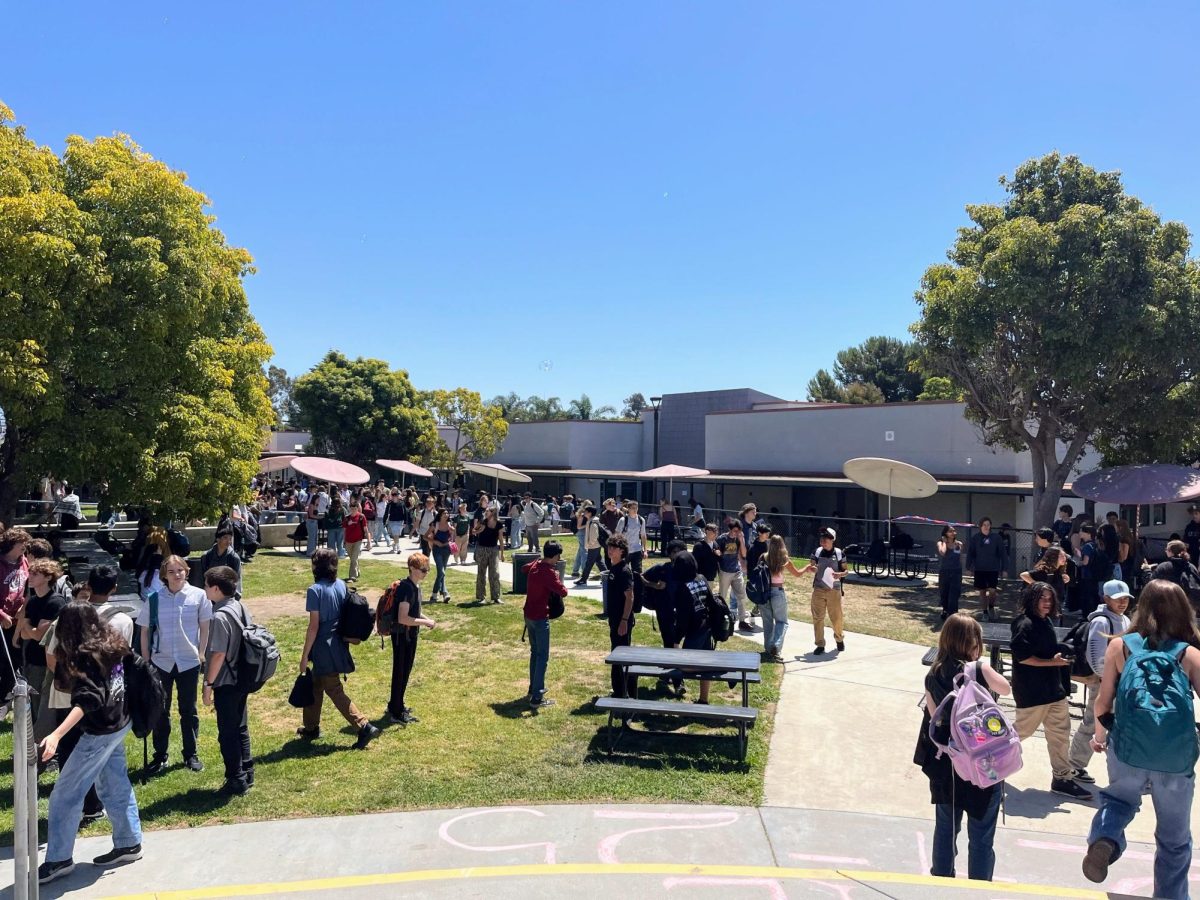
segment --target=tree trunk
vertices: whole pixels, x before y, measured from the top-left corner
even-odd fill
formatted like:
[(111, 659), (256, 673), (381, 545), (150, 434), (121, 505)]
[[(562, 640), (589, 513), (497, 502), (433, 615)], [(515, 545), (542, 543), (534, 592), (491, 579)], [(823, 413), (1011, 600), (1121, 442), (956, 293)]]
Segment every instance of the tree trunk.
[(1057, 441), (1052, 437), (1040, 438), (1029, 441), (1033, 473), (1033, 529), (1049, 526), (1055, 521), (1064, 484), (1082, 453), (1088, 436), (1078, 434), (1067, 447), (1062, 459), (1058, 459)]

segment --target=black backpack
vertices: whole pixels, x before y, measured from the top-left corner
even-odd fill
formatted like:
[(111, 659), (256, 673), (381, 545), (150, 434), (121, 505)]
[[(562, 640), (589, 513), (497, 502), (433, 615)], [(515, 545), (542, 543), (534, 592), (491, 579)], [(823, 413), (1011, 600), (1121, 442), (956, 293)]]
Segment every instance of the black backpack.
[(733, 635), (735, 628), (735, 617), (724, 599), (718, 595), (714, 595), (709, 587), (705, 585), (704, 605), (707, 613), (708, 623), (713, 640), (719, 643), (726, 641)]
[(763, 554), (749, 574), (746, 587), (749, 598), (757, 604), (765, 603), (770, 592), (771, 584), (770, 572), (765, 554)]
[(138, 654), (131, 652), (124, 657), (123, 666), (126, 710), (130, 717), (134, 736), (145, 739), (150, 734), (163, 714), (166, 695), (158, 675), (152, 666)]
[(367, 600), (351, 588), (347, 601), (343, 604), (337, 628), (337, 633), (345, 642), (355, 644), (370, 638), (375, 629), (375, 616)]
[[(249, 693), (257, 692), (276, 673), (280, 655), (275, 637), (261, 625), (251, 621), (243, 606), (243, 618), (236, 619), (241, 629), (241, 640), (238, 658), (231, 664), (237, 687)], [(225, 606), (217, 612), (225, 611)]]
[(552, 620), (560, 618), (565, 613), (565, 607), (564, 598), (551, 592), (548, 599), (548, 618)]
[(1064, 639), (1064, 643), (1070, 647), (1073, 657), (1070, 668), (1071, 676), (1087, 677), (1100, 673), (1095, 673), (1087, 659), (1088, 637), (1088, 631), (1091, 623), (1096, 617), (1106, 615), (1099, 610), (1093, 612), (1072, 627)]

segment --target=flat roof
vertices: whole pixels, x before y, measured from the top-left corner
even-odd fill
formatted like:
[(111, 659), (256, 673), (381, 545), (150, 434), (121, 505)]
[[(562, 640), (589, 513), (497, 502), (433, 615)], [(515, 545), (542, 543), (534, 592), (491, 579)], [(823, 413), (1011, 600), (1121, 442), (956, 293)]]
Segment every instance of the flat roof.
[[(791, 485), (817, 487), (859, 487), (844, 475), (824, 474), (792, 475), (776, 475), (714, 472), (710, 475), (675, 479), (683, 483), (727, 483), (777, 485)], [(971, 492), (1022, 495), (1033, 493), (1033, 482), (950, 479), (938, 479), (939, 489), (957, 493)], [(532, 476), (562, 476), (606, 479), (611, 480), (648, 480), (639, 471), (526, 467), (513, 464), (513, 468)], [(1068, 483), (1064, 488), (1064, 496), (1070, 492), (1072, 486)]]

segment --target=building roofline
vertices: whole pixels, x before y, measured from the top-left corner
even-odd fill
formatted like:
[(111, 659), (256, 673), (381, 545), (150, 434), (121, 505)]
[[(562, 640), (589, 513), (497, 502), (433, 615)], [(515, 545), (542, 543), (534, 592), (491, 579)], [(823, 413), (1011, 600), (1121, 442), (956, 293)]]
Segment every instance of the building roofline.
[(953, 404), (958, 405), (965, 405), (965, 401), (949, 400), (933, 400), (929, 401), (903, 401), (879, 404), (863, 404), (825, 403), (815, 402), (810, 405), (773, 409), (727, 410), (709, 412), (705, 415), (735, 415), (739, 414), (805, 412), (820, 410), (838, 410), (893, 409), (899, 407), (945, 405)]

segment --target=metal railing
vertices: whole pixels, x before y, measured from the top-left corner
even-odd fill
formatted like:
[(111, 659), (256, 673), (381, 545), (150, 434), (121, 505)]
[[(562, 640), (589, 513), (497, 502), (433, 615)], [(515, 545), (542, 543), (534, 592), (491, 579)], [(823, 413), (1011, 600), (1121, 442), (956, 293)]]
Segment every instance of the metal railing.
[[(32, 690), (22, 675), (18, 674), (11, 696), (13, 714), (14, 828), (14, 897), (18, 900), (37, 900), (39, 895), (38, 872), (38, 815), (37, 794), (38, 786), (37, 763), (37, 749), (33, 733), (31, 702)], [(0, 665), (12, 665), (11, 654)]]

